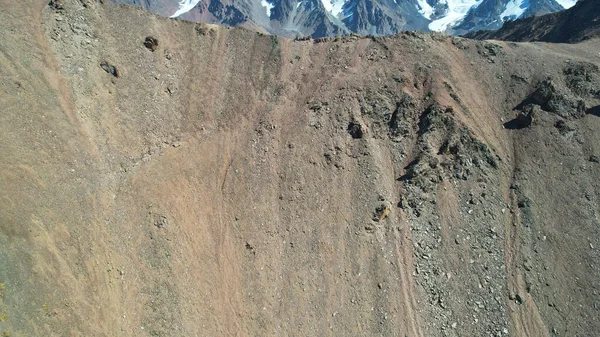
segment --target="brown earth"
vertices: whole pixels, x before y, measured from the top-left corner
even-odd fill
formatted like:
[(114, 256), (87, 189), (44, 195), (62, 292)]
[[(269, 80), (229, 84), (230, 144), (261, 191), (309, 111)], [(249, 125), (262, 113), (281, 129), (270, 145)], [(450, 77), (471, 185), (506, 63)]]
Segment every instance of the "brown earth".
[(569, 45), (476, 41), (435, 34), (407, 33), (387, 38), (340, 38), (321, 41), (294, 41), (251, 32), (161, 18), (139, 9), (88, 1), (64, 0), (62, 9), (50, 7), (46, 1), (0, 1), (0, 192), (0, 333), (11, 336), (594, 336), (600, 329), (598, 314), (600, 201), (600, 39)]

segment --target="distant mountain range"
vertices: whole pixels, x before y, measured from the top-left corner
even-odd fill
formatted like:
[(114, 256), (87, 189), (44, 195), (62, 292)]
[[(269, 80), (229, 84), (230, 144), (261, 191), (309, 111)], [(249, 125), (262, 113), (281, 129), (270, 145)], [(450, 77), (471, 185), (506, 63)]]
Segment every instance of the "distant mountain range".
[(574, 43), (600, 36), (600, 0), (580, 0), (575, 6), (567, 10), (543, 16), (531, 17), (506, 22), (501, 29), (494, 31), (483, 31), (471, 32), (466, 36), (478, 39), (494, 39), (523, 42), (535, 41), (539, 41), (561, 43)]
[(164, 16), (176, 17), (187, 20), (235, 26), (239, 25), (262, 32), (292, 37), (320, 37), (341, 35), (351, 33), (380, 35), (393, 34), (406, 30), (439, 31), (454, 34), (463, 34), (474, 31), (499, 29), (505, 21), (537, 15), (553, 13), (573, 6), (577, 0), (300, 0), (129, 0), (111, 0), (116, 3), (140, 6)]

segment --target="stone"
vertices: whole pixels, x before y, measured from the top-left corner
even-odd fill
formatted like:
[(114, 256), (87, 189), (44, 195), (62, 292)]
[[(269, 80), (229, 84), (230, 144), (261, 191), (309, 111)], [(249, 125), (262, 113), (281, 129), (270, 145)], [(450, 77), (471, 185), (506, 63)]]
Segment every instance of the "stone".
[(516, 302), (520, 305), (521, 304), (523, 304), (524, 300), (519, 294), (516, 294), (515, 298)]
[(534, 123), (536, 114), (537, 114), (537, 110), (539, 110), (539, 106), (533, 104), (529, 104), (524, 107), (517, 113), (516, 120), (520, 128), (524, 128), (529, 127)]
[(156, 214), (154, 218), (154, 225), (158, 228), (164, 228), (168, 225), (168, 221), (166, 216), (162, 215)]
[(49, 2), (49, 6), (56, 10), (63, 10), (64, 8), (63, 0), (52, 0)]
[(363, 138), (364, 134), (364, 131), (362, 125), (357, 122), (353, 121), (348, 124), (347, 130), (350, 135), (351, 135), (353, 139), (359, 139)]
[(100, 66), (103, 70), (112, 75), (115, 77), (119, 77), (121, 76), (120, 72), (116, 66), (112, 65), (105, 61), (101, 63)]
[(378, 222), (383, 220), (389, 216), (391, 210), (391, 206), (389, 202), (385, 202), (383, 203), (377, 207), (373, 215), (373, 221), (377, 221)]
[(155, 37), (149, 36), (145, 38), (144, 45), (147, 49), (153, 52), (158, 48), (158, 41)]

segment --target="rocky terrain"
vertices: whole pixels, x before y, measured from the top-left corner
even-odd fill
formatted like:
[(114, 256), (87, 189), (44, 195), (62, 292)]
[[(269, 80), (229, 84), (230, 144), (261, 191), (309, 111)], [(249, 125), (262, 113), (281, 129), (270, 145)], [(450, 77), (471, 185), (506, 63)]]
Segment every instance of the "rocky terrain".
[(600, 36), (600, 2), (593, 0), (580, 0), (575, 6), (567, 10), (552, 14), (527, 18), (506, 22), (501, 29), (494, 31), (481, 31), (469, 33), (468, 37), (484, 40), (485, 39), (498, 39), (502, 40), (523, 42), (536, 41), (541, 41), (557, 43), (574, 43)]
[(19, 1), (1, 0), (0, 17), (0, 191), (0, 335), (13, 336), (593, 336), (599, 331), (600, 233), (600, 38), (573, 44), (522, 43), (472, 40), (435, 33), (405, 33), (388, 37), (357, 37), (295, 41), (241, 29), (172, 20), (135, 8), (91, 0)]
[(115, 3), (139, 6), (161, 15), (199, 22), (232, 26), (241, 26), (255, 31), (294, 38), (310, 37), (314, 38), (339, 36), (354, 33), (365, 35), (387, 35), (409, 30), (424, 31), (437, 31), (451, 33), (456, 35), (484, 29), (498, 29), (508, 20), (556, 12), (573, 6), (576, 0), (402, 0), (398, 1), (372, 0), (175, 0), (109, 0)]

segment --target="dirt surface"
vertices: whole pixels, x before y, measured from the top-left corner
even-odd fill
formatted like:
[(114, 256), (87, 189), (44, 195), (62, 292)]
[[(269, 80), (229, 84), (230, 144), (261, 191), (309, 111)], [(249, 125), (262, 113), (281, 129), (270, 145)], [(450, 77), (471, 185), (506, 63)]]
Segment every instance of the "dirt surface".
[(65, 0), (59, 9), (45, 1), (0, 1), (0, 145), (0, 334), (7, 336), (593, 336), (599, 331), (600, 129), (600, 39), (571, 45), (477, 41), (434, 34), (407, 33), (382, 39), (350, 37), (315, 41), (293, 41), (252, 32), (160, 18), (142, 10), (88, 1)]

